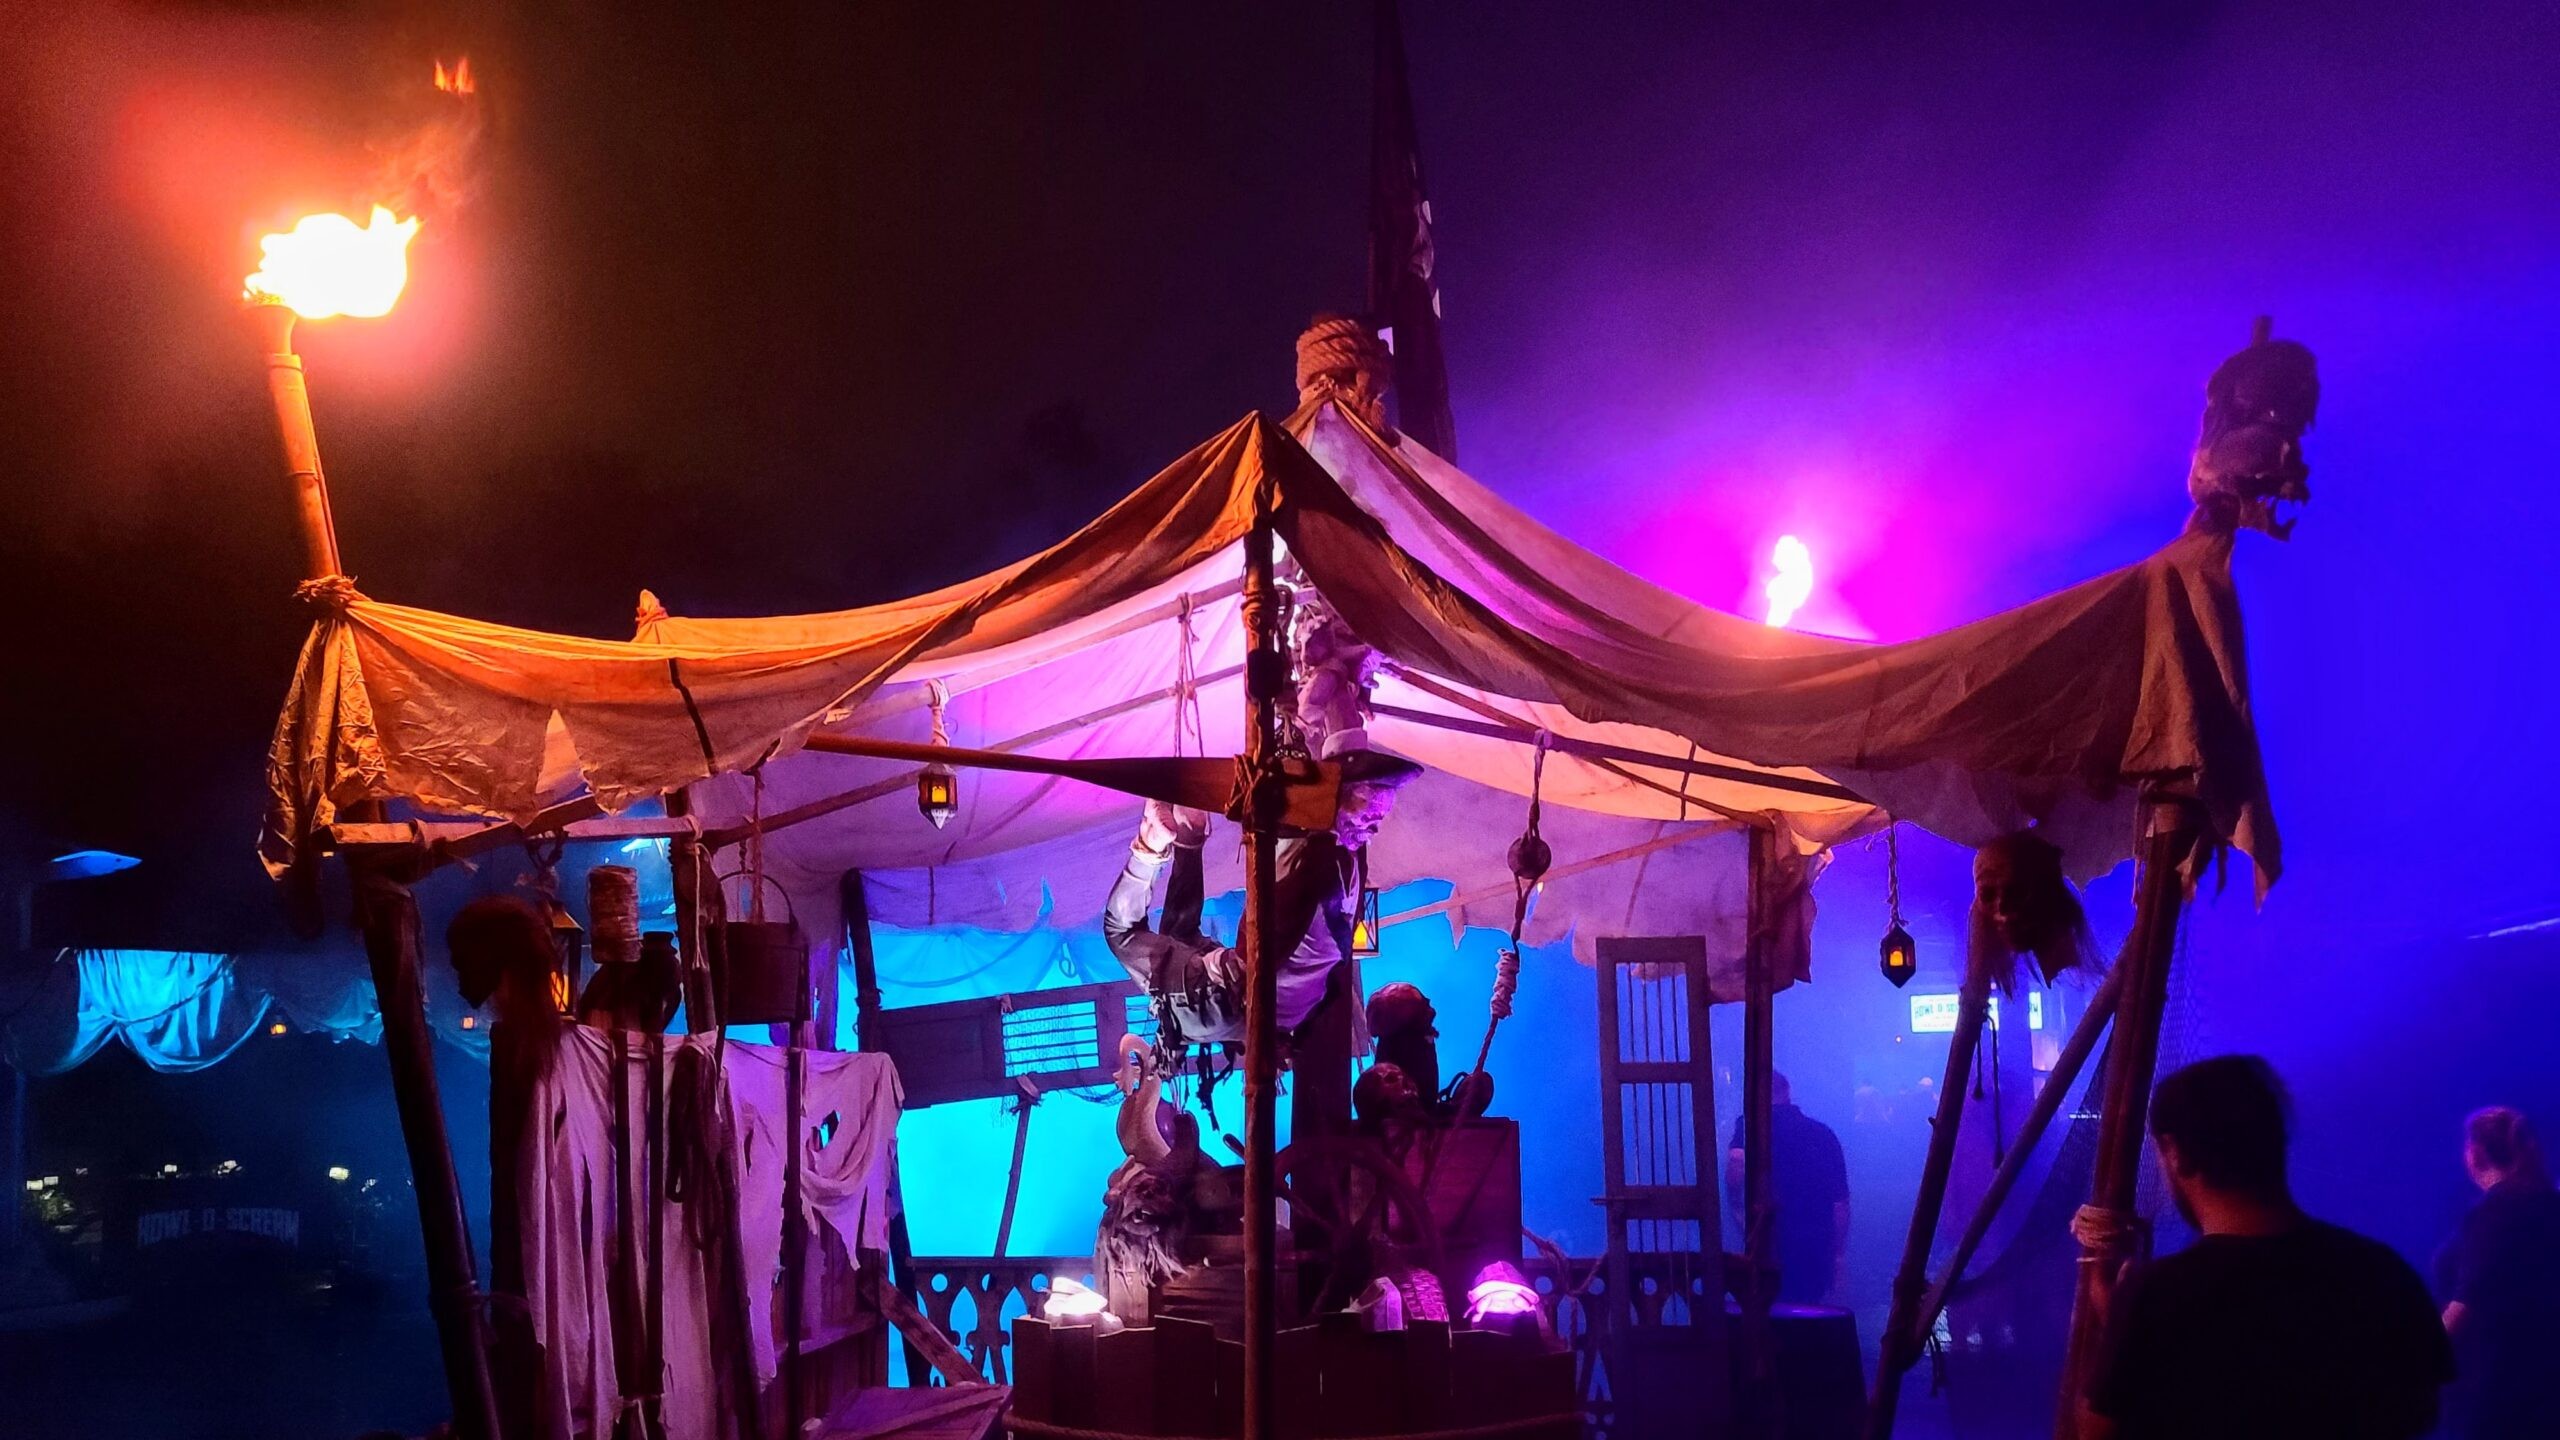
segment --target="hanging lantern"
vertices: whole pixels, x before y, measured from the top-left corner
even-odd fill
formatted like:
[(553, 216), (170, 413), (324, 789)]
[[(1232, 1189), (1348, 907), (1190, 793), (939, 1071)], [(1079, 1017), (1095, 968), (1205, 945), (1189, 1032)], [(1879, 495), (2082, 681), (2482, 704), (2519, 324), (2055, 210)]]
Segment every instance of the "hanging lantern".
[[(917, 775), (917, 802), (920, 813), (938, 829), (945, 828), (957, 812), (957, 775), (949, 765), (937, 761), (924, 767)], [(950, 745), (946, 716), (950, 692), (946, 682), (937, 679), (925, 681), (930, 717), (930, 744), (939, 747)]]
[(1890, 822), (1886, 831), (1888, 855), (1888, 872), (1887, 876), (1889, 927), (1879, 946), (1881, 973), (1897, 988), (1905, 987), (1917, 971), (1916, 943), (1904, 924), (1899, 898), (1898, 822)]
[(1360, 888), (1358, 903), (1352, 928), (1351, 954), (1356, 957), (1377, 956), (1381, 950), (1382, 916), (1382, 891), (1376, 887), (1364, 885)]
[(1884, 976), (1897, 988), (1905, 987), (1917, 972), (1916, 943), (1908, 930), (1897, 922), (1887, 931), (1880, 944), (1880, 968)]
[(917, 778), (917, 803), (920, 813), (938, 829), (945, 828), (957, 812), (957, 773), (947, 765), (936, 763), (919, 770)]

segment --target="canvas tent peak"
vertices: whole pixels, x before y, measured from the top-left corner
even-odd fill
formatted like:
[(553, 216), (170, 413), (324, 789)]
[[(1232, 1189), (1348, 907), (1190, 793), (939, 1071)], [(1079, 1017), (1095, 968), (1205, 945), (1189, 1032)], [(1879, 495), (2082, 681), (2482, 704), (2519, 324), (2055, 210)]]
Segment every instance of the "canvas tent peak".
[[(1235, 698), (1183, 692), (1181, 681), (1241, 662), (1235, 593), (1253, 491), (1269, 482), (1278, 538), (1308, 585), (1392, 665), (1373, 741), (1466, 782), (1524, 795), (1527, 765), (1512, 737), (1465, 733), (1444, 693), (1473, 698), (1558, 737), (1548, 803), (1626, 820), (1683, 822), (1776, 811), (1813, 844), (1857, 834), (1879, 809), (1967, 844), (2037, 821), (2088, 875), (2125, 857), (2135, 793), (2163, 783), (2196, 795), (2219, 842), (2243, 848), (2270, 882), (2277, 862), (2239, 654), (2226, 535), (2189, 534), (2138, 564), (1954, 631), (1886, 646), (1799, 635), (1696, 605), (1575, 546), (1418, 446), (1321, 402), (1278, 421), (1250, 414), (1166, 468), (1085, 528), (1037, 556), (927, 595), (860, 609), (762, 620), (651, 616), (629, 642), (549, 635), (356, 598), (317, 622), (276, 740), (267, 858), (280, 869), (347, 802), (374, 796), (524, 825), (616, 812), (637, 800), (690, 786), (712, 832), (745, 818), (735, 772), (760, 760), (778, 810), (883, 782), (878, 763), (799, 753), (813, 732), (919, 740), (924, 680), (947, 686), (955, 742), (989, 749), (1057, 717), (1131, 706), (1106, 722), (1036, 748), (1062, 759), (1177, 753), (1176, 700), (1138, 701), (1168, 691), (1223, 713), (1205, 733), (1229, 734)], [(1127, 818), (1119, 802), (1076, 805), (1053, 785), (996, 786), (935, 845), (890, 831), (908, 815), (803, 827), (809, 884), (822, 864), (879, 874), (1042, 848), (1052, 858)]]

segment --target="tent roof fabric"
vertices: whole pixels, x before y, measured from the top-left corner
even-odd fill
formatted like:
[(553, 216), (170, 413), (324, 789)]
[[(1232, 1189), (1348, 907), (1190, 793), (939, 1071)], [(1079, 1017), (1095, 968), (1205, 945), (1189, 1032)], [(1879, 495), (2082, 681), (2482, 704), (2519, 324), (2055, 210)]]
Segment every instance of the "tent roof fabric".
[[(1241, 731), (1240, 543), (1263, 496), (1296, 572), (1389, 665), (1371, 740), (1432, 767), (1372, 856), (1386, 883), (1430, 874), (1473, 889), (1506, 875), (1498, 862), (1531, 787), (1532, 747), (1415, 720), (1435, 712), (1665, 757), (1661, 768), (1546, 754), (1541, 788), (1560, 865), (1625, 850), (1669, 858), (1719, 849), (1660, 842), (1749, 817), (1814, 850), (1898, 817), (1971, 845), (2037, 822), (2087, 875), (2129, 854), (2137, 790), (2154, 783), (2198, 799), (2218, 837), (2254, 859), (2262, 891), (2279, 859), (2248, 702), (2227, 535), (2191, 531), (2149, 559), (2000, 615), (1913, 642), (1870, 645), (1779, 630), (1685, 601), (1564, 540), (1430, 453), (1322, 402), (1280, 422), (1251, 414), (1168, 467), (1086, 528), (1029, 560), (916, 599), (832, 613), (758, 620), (648, 616), (629, 643), (556, 636), (351, 598), (314, 625), (276, 734), (263, 856), (281, 874), (348, 803), (377, 797), (518, 821), (583, 790), (608, 810), (688, 785), (706, 823), (771, 815), (868, 784), (873, 797), (769, 837), (766, 862), (798, 903), (831, 911), (837, 876), (863, 870), (881, 920), (1022, 924), (1044, 911), (1043, 882), (1105, 887), (1136, 809), (1129, 799), (1038, 776), (971, 773), (950, 829), (925, 826), (897, 765), (799, 750), (812, 730), (926, 739), (937, 693), (951, 742), (1069, 756), (1225, 752)], [(1547, 926), (1671, 924), (1615, 890), (1568, 904), (1546, 896)], [(1872, 805), (1686, 773), (1690, 758), (1837, 782)]]

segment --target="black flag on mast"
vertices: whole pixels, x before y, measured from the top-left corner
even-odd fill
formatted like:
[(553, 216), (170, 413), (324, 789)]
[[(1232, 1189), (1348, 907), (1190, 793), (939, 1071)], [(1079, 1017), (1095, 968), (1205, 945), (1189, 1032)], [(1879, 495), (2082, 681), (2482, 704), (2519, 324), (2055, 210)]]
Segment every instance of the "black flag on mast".
[(1440, 332), (1440, 311), (1430, 207), (1419, 155), (1396, 0), (1376, 0), (1376, 35), (1369, 309), (1393, 355), (1393, 391), (1398, 425), (1405, 434), (1444, 459), (1456, 460), (1454, 432)]

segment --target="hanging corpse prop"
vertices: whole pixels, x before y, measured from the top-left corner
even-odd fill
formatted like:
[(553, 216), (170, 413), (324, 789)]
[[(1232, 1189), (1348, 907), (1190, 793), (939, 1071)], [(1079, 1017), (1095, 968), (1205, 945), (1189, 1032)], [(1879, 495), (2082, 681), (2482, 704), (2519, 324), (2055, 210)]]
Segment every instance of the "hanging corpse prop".
[(2016, 991), (2016, 959), (2034, 955), (2041, 979), (2049, 984), (2070, 968), (2096, 969), (2097, 951), (2081, 900), (2063, 873), (2061, 851), (2029, 830), (2000, 837), (1977, 852), (1974, 866), (1976, 890), (1967, 928), (1971, 959), (2005, 991)]
[(2278, 507), (2309, 502), (2308, 469), (2299, 441), (2315, 417), (2320, 388), (2313, 353), (2298, 342), (2269, 339), (2270, 322), (2260, 319), (2253, 343), (2226, 360), (2208, 380), (2206, 408), (2191, 466), (2188, 489), (2197, 509), (2197, 522), (2214, 530), (2255, 529), (2279, 539), (2289, 538), (2294, 520), (2280, 516)]
[[(1321, 1002), (1335, 969), (1349, 958), (1360, 887), (1359, 853), (1385, 823), (1399, 791), (1422, 773), (1419, 765), (1367, 749), (1360, 718), (1376, 663), (1374, 655), (1311, 603), (1301, 602), (1293, 626), (1301, 682), (1293, 726), (1307, 752), (1342, 766), (1338, 808), (1330, 829), (1285, 836), (1279, 846), (1273, 934), (1287, 948), (1279, 962), (1277, 1026), (1284, 1033), (1299, 1028)], [(1211, 822), (1206, 813), (1151, 800), (1144, 813), (1128, 860), (1106, 903), (1103, 927), (1108, 947), (1153, 1001), (1163, 1065), (1177, 1064), (1184, 1045), (1238, 1045), (1244, 1037), (1246, 976), (1243, 956), (1201, 933), (1202, 851)], [(1156, 883), (1170, 871), (1162, 919), (1152, 930), (1147, 919)]]

